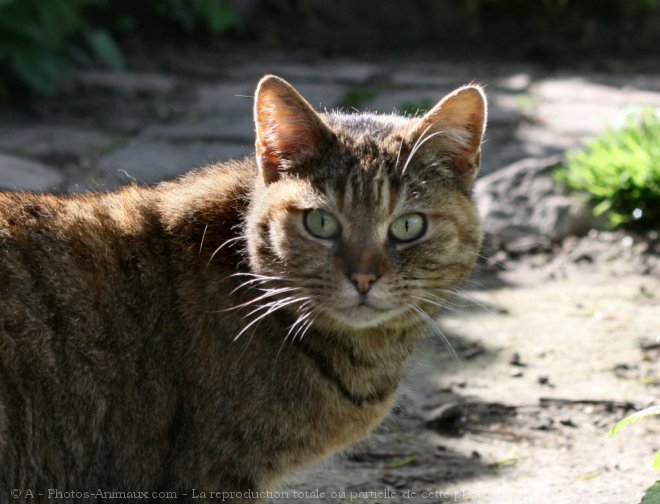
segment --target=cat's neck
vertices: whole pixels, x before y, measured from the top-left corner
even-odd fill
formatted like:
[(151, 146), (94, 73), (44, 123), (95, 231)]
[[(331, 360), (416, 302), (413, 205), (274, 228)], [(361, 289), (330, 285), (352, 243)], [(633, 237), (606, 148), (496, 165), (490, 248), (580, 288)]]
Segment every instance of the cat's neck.
[(159, 185), (156, 190), (160, 194), (159, 205), (164, 226), (179, 247), (196, 252), (190, 256), (195, 262), (212, 263), (217, 267), (232, 251), (236, 251), (242, 247), (242, 243), (238, 243), (243, 233), (243, 223), (256, 177), (256, 164), (250, 157), (239, 161), (233, 161), (219, 165), (215, 165), (193, 172), (178, 180)]
[(328, 382), (332, 383), (339, 394), (357, 406), (372, 404), (379, 404), (392, 398), (395, 394), (406, 368), (407, 363), (416, 350), (417, 344), (424, 332), (422, 326), (406, 331), (399, 329), (383, 328), (346, 332), (324, 330), (314, 326), (304, 337), (296, 339), (290, 344), (308, 358)]

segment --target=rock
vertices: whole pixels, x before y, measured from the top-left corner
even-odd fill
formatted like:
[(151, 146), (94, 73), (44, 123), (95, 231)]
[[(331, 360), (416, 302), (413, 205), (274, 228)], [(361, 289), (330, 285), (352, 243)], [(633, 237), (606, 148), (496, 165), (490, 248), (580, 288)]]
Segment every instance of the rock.
[(82, 87), (100, 89), (131, 95), (138, 94), (170, 94), (177, 90), (179, 86), (178, 82), (175, 78), (165, 75), (154, 73), (130, 72), (121, 72), (99, 71), (91, 71), (81, 72), (74, 77), (74, 82)]
[(197, 89), (194, 108), (195, 112), (202, 115), (220, 114), (224, 116), (231, 115), (246, 117), (252, 117), (253, 98), (257, 80), (253, 82), (222, 82), (215, 84), (202, 85)]
[(484, 232), (506, 249), (520, 252), (540, 247), (544, 248), (569, 236), (582, 234), (596, 224), (588, 205), (569, 195), (566, 189), (552, 178), (552, 174), (562, 161), (561, 155), (542, 159), (531, 158), (520, 161), (478, 180), (475, 186), (475, 197), (482, 219)]
[(39, 192), (43, 192), (54, 191), (58, 189), (63, 180), (63, 175), (55, 168), (34, 161), (8, 155), (0, 154), (0, 187), (11, 190)]
[(576, 136), (562, 134), (541, 124), (521, 124), (516, 133), (516, 137), (521, 143), (526, 154), (524, 157), (536, 157), (534, 158), (548, 157), (560, 154), (568, 150), (572, 150), (580, 148), (584, 142)]
[(31, 156), (37, 156), (46, 160), (48, 156), (69, 156), (75, 158), (96, 153), (110, 148), (117, 141), (112, 136), (97, 130), (68, 126), (64, 124), (36, 124), (32, 123), (9, 128), (1, 128), (0, 133), (0, 148), (9, 151)]
[[(527, 144), (520, 141), (510, 127), (489, 127), (487, 129), (486, 137), (481, 149), (481, 165), (479, 173), (479, 177), (483, 177), (513, 163), (529, 157), (538, 157), (533, 154), (528, 153)], [(556, 151), (551, 154), (559, 153)]]
[(523, 118), (522, 109), (518, 103), (519, 95), (513, 95), (505, 93), (500, 93), (488, 91), (488, 126), (511, 125), (515, 126)]
[(135, 181), (141, 184), (148, 184), (175, 177), (195, 168), (233, 158), (240, 158), (253, 150), (252, 144), (224, 142), (203, 142), (177, 143), (139, 137), (126, 145), (101, 159), (98, 171), (90, 175), (68, 189), (75, 191), (86, 189), (110, 189)]
[(523, 362), (519, 353), (518, 352), (514, 352), (511, 356), (508, 362), (509, 362), (510, 365), (520, 367), (527, 367), (527, 364)]
[(459, 403), (454, 401), (440, 405), (428, 413), (425, 418), (425, 427), (440, 433), (448, 434), (455, 434), (461, 431), (460, 423), (464, 422), (465, 408)]
[(253, 144), (255, 135), (253, 120), (249, 111), (242, 116), (231, 117), (220, 114), (196, 118), (165, 125), (155, 125), (148, 128), (142, 133), (142, 137), (165, 139), (179, 141), (192, 141), (196, 140), (211, 141), (220, 141), (243, 142), (247, 144)]

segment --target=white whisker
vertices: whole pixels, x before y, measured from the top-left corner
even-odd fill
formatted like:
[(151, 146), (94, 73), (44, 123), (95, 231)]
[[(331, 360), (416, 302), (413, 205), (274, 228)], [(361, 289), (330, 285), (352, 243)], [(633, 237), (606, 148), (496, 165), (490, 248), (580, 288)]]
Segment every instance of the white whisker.
[(433, 133), (424, 138), (411, 152), (411, 153), (408, 158), (407, 161), (402, 170), (402, 174), (404, 174), (410, 162), (419, 148), (421, 148), (426, 142), (434, 137), (444, 133), (443, 131), (437, 131)]
[[(308, 331), (314, 323), (318, 317), (320, 310), (317, 310), (317, 314), (313, 318), (309, 319), (307, 323), (304, 326), (301, 332), (300, 333), (299, 341), (302, 341), (303, 338)], [(298, 331), (297, 331), (293, 338), (295, 340), (298, 336)]]
[(451, 303), (451, 302), (438, 297), (428, 292), (424, 292), (427, 296), (431, 296), (436, 299), (429, 299), (425, 297), (421, 297), (412, 295), (411, 297), (418, 300), (422, 301), (446, 310), (450, 312), (460, 314), (464, 314), (468, 313), (467, 311), (460, 309), (464, 306)]
[(428, 322), (429, 326), (440, 338), (449, 350), (452, 357), (455, 361), (460, 363), (461, 359), (451, 344), (447, 337), (440, 328), (435, 320), (434, 320), (416, 304), (409, 304), (408, 306), (421, 316)]
[(220, 311), (229, 311), (246, 307), (264, 299), (283, 293), (302, 290), (301, 288), (293, 287), (284, 287), (280, 288), (274, 289), (269, 289), (263, 294), (245, 302), (231, 307)]
[(201, 240), (199, 250), (199, 254), (197, 255), (201, 255), (206, 234), (208, 227), (208, 222), (205, 226), (203, 234)]
[(246, 325), (234, 338), (234, 342), (248, 329), (260, 321), (267, 316), (281, 309), (294, 303), (308, 300), (311, 297), (295, 297), (294, 296), (286, 298), (262, 306), (254, 310), (251, 314), (262, 309), (268, 309)]
[[(278, 358), (288, 339), (294, 331), (296, 330), (292, 340), (292, 342), (295, 341), (295, 337), (304, 325), (305, 321), (314, 313), (315, 309), (309, 310), (307, 308), (309, 305), (316, 297), (313, 298), (305, 302), (298, 307), (298, 311), (302, 311), (301, 316), (300, 314), (289, 328), (281, 344), (277, 354), (276, 359)], [(297, 331), (296, 327), (298, 327)]]
[(218, 252), (229, 243), (232, 243), (238, 240), (241, 240), (247, 238), (243, 235), (239, 235), (241, 236), (234, 237), (227, 240), (220, 245), (215, 250), (211, 255), (207, 263), (207, 267), (209, 263), (210, 264), (213, 259)]

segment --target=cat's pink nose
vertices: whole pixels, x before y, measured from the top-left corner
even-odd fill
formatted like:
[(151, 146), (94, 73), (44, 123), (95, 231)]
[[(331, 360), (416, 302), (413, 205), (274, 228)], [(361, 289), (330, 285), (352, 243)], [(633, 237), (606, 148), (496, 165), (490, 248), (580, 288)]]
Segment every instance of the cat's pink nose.
[(354, 273), (350, 275), (350, 279), (357, 291), (361, 294), (366, 294), (377, 279), (375, 275), (371, 273)]

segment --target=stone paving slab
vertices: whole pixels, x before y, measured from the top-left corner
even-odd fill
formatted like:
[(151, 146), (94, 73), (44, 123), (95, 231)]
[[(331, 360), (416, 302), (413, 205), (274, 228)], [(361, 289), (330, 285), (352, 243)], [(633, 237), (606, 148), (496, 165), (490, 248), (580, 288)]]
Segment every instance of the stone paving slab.
[(79, 181), (74, 181), (68, 188), (72, 190), (101, 188), (110, 189), (135, 181), (141, 184), (152, 184), (159, 181), (176, 177), (192, 169), (216, 162), (245, 156), (253, 150), (252, 145), (227, 142), (191, 142), (177, 143), (164, 140), (142, 138), (138, 139), (102, 158), (96, 171)]
[(474, 63), (467, 62), (459, 64), (451, 62), (413, 62), (392, 65), (392, 70), (389, 80), (392, 85), (399, 87), (441, 87), (445, 86), (456, 87), (467, 84), (475, 83), (503, 90), (521, 92), (527, 89), (534, 81), (534, 76), (540, 72), (531, 64), (510, 64), (496, 63), (490, 64), (482, 62)]
[[(246, 82), (221, 82), (216, 84), (203, 86), (198, 90), (196, 102), (194, 106), (195, 110), (202, 114), (215, 114), (238, 115), (252, 118), (253, 95), (260, 77)], [(332, 83), (304, 82), (295, 85), (297, 90), (306, 98), (308, 102), (319, 109), (336, 107), (341, 103), (346, 91), (344, 86)], [(279, 74), (284, 78), (289, 78), (284, 74)]]
[(311, 82), (334, 83), (353, 85), (364, 84), (381, 75), (385, 72), (383, 64), (339, 60), (334, 61), (301, 62), (267, 61), (257, 61), (240, 65), (234, 65), (224, 70), (228, 78), (238, 80), (256, 81), (266, 74), (274, 74), (289, 80), (299, 82)]
[(341, 105), (347, 91), (346, 87), (341, 85), (330, 83), (309, 83), (303, 82), (300, 84), (294, 84), (296, 88), (305, 98), (310, 104), (319, 110), (332, 109)]
[(0, 154), (0, 187), (6, 188), (11, 190), (20, 191), (53, 192), (58, 190), (64, 178), (63, 174), (55, 168), (43, 164), (38, 162), (4, 154)]
[(254, 143), (254, 123), (250, 109), (247, 114), (233, 117), (226, 115), (214, 115), (202, 116), (181, 121), (170, 124), (160, 124), (148, 127), (142, 134), (142, 138), (156, 138), (175, 141), (192, 141), (196, 140), (207, 141), (220, 141)]
[[(595, 82), (588, 77), (574, 77), (567, 77), (549, 78), (542, 81), (536, 86), (535, 94), (540, 100), (550, 102), (574, 102), (581, 103), (585, 102), (616, 106), (626, 106), (632, 104), (644, 104), (652, 106), (660, 106), (660, 89), (654, 91), (637, 88), (634, 83), (639, 81), (634, 79), (626, 84), (621, 84), (621, 78), (614, 77), (613, 81), (619, 84), (606, 84), (602, 82), (606, 77), (595, 77)], [(651, 81), (645, 81), (647, 86), (651, 87)]]
[(569, 77), (567, 78), (551, 78), (541, 82), (534, 89), (534, 96), (539, 103), (536, 112), (537, 121), (551, 131), (585, 140), (603, 131), (609, 126), (622, 124), (627, 114), (636, 109), (647, 107), (660, 107), (660, 92), (635, 89), (630, 84), (622, 87), (591, 82), (587, 77)]
[[(109, 189), (130, 181), (121, 169), (145, 184), (176, 176), (196, 166), (249, 153), (253, 151), (252, 97), (259, 78), (266, 73), (276, 73), (290, 80), (313, 105), (323, 109), (352, 108), (388, 113), (417, 105), (424, 109), (458, 86), (471, 82), (483, 83), (489, 98), (490, 115), (482, 159), (482, 176), (527, 157), (544, 157), (580, 147), (586, 140), (600, 134), (610, 125), (619, 123), (630, 110), (645, 106), (660, 107), (660, 74), (589, 74), (545, 73), (530, 65), (397, 61), (363, 62), (254, 58), (245, 64), (220, 62), (216, 76), (199, 82), (180, 76), (134, 72), (125, 74), (85, 73), (73, 80), (89, 92), (114, 93), (116, 101), (93, 111), (93, 122), (84, 115), (85, 107), (94, 107), (94, 99), (74, 103), (79, 114), (26, 119), (14, 113), (3, 114), (0, 123), (0, 152), (12, 154), (14, 161), (0, 166), (0, 187), (19, 187), (36, 191), (49, 190), (65, 178), (65, 190)], [(17, 170), (20, 161), (46, 163), (39, 168)], [(164, 115), (148, 112), (155, 107), (175, 111)]]
[(390, 81), (391, 85), (403, 88), (409, 88), (426, 87), (438, 89), (452, 89), (473, 82), (476, 78), (465, 69), (457, 69), (451, 65), (445, 68), (434, 66), (429, 68), (405, 68), (392, 74)]
[(116, 139), (111, 135), (99, 130), (71, 126), (64, 124), (43, 124), (39, 122), (34, 122), (26, 124), (8, 127), (0, 128), (0, 150), (41, 158), (53, 155), (74, 154), (79, 157), (109, 149), (116, 143)]
[(448, 93), (457, 87), (452, 84), (447, 84), (442, 87), (422, 87), (415, 89), (373, 90), (374, 96), (357, 107), (362, 110), (367, 109), (379, 113), (389, 114), (395, 112), (402, 112), (409, 108), (409, 113), (414, 113), (419, 107), (428, 108), (432, 106)]
[(179, 86), (179, 81), (172, 76), (155, 73), (128, 71), (120, 73), (100, 70), (98, 71), (86, 71), (78, 73), (73, 80), (75, 84), (85, 88), (99, 89), (130, 94), (151, 94), (155, 93), (164, 94), (169, 94), (175, 92)]
[(256, 81), (243, 81), (241, 82), (220, 82), (213, 84), (206, 84), (199, 86), (195, 94), (195, 102), (193, 106), (195, 111), (201, 114), (218, 114), (237, 115), (251, 117), (252, 105), (252, 99), (256, 86)]

